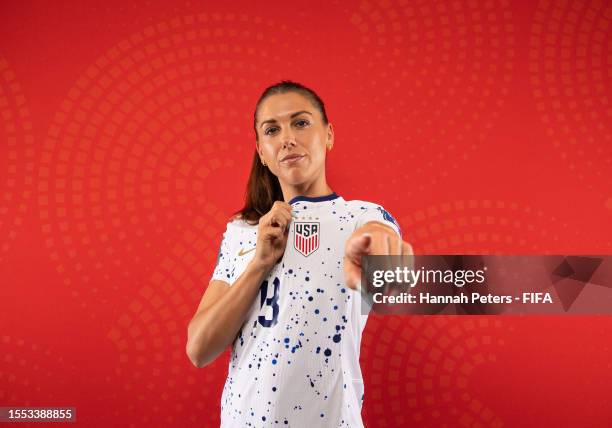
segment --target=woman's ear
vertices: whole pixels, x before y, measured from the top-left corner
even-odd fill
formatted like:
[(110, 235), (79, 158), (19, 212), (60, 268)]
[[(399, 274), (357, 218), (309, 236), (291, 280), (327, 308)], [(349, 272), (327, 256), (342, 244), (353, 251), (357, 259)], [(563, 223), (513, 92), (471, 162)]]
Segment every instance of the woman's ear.
[(256, 151), (261, 160), (263, 161), (263, 153), (257, 141), (256, 142)]
[(262, 164), (262, 165), (266, 166), (266, 164), (263, 155), (263, 151), (260, 147), (257, 141), (256, 144), (256, 150)]
[(330, 122), (328, 125), (327, 139), (326, 143), (326, 147), (330, 150), (332, 149), (334, 142), (334, 135), (333, 126)]

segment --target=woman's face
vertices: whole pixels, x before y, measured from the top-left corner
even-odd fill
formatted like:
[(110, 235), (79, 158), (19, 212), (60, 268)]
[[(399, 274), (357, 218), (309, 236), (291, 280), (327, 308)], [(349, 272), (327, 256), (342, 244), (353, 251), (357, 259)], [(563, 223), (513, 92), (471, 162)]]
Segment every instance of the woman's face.
[(333, 144), (333, 130), (331, 124), (325, 125), (320, 113), (306, 97), (294, 92), (289, 92), (268, 97), (260, 106), (257, 121), (257, 132), (259, 137), (258, 152), (260, 157), (266, 164), (273, 174), (277, 176), (282, 183), (293, 185), (300, 185), (313, 182), (324, 176), (326, 149)]

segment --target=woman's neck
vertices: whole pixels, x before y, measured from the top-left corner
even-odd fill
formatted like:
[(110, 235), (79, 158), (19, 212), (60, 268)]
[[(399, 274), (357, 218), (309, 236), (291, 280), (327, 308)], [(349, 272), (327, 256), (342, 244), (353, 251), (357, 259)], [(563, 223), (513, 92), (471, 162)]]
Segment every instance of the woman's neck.
[(281, 182), (281, 187), (283, 194), (284, 200), (287, 202), (298, 196), (314, 197), (325, 196), (334, 192), (325, 181), (323, 181), (319, 183), (313, 183), (298, 185), (297, 186), (291, 185), (284, 185)]

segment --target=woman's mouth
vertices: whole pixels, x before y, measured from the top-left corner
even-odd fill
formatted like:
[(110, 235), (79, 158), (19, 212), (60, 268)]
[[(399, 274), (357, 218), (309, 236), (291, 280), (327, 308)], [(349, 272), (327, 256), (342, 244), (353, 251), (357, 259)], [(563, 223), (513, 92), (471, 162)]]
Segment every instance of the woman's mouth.
[(304, 155), (293, 154), (285, 157), (281, 160), (281, 164), (287, 165), (291, 165), (296, 163), (298, 162), (306, 156)]

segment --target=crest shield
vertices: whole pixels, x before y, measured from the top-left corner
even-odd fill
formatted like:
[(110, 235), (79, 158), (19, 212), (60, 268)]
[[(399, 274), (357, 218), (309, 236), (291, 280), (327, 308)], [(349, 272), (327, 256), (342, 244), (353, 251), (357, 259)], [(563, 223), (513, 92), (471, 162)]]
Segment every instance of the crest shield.
[(297, 251), (306, 257), (308, 256), (318, 249), (320, 240), (320, 226), (318, 222), (296, 222), (295, 225), (294, 242), (294, 246)]

